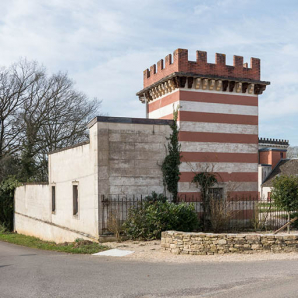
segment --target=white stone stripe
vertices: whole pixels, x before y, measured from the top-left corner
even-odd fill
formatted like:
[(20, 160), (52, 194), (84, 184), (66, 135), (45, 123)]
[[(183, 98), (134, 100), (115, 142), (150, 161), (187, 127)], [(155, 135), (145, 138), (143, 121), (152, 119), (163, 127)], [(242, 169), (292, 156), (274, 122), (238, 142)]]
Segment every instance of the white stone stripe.
[(232, 153), (256, 153), (257, 155), (258, 149), (258, 144), (225, 143), (205, 142), (193, 142), (181, 141), (181, 151), (186, 152), (211, 152)]
[(160, 108), (149, 113), (149, 118), (154, 119), (158, 119), (171, 114), (173, 113), (173, 109), (177, 109), (177, 107), (179, 104), (178, 100), (177, 102), (172, 103), (166, 106)]
[[(256, 182), (227, 182), (225, 183), (221, 183), (217, 186), (220, 187), (224, 187), (224, 188), (226, 192), (233, 191), (257, 191), (258, 189), (258, 183)], [(195, 184), (190, 182), (178, 182), (178, 191), (181, 192), (200, 192), (199, 188), (197, 188)]]
[(238, 134), (253, 134), (257, 135), (258, 133), (258, 126), (256, 125), (247, 125), (235, 124), (215, 123), (197, 122), (181, 121), (180, 123), (179, 121), (180, 131), (201, 132), (221, 133)]
[(180, 172), (203, 172), (207, 171), (218, 172), (226, 172), (230, 173), (237, 172), (258, 172), (258, 164), (256, 163), (227, 163), (221, 162), (223, 163), (213, 162), (215, 163), (209, 162), (182, 162), (180, 166)]
[(258, 114), (258, 107), (256, 106), (237, 105), (231, 104), (227, 104), (213, 103), (205, 102), (185, 101), (180, 101), (180, 110), (183, 111), (197, 112), (214, 113), (229, 114), (246, 115), (257, 116)]
[[(230, 114), (243, 115), (258, 116), (258, 107), (256, 106), (237, 105), (229, 104), (209, 103), (203, 102), (181, 101), (179, 103), (181, 111), (200, 112), (211, 113)], [(160, 118), (168, 115), (172, 113), (173, 109), (173, 104), (170, 104), (149, 113), (149, 118)], [(178, 101), (174, 103), (175, 108), (177, 107)]]

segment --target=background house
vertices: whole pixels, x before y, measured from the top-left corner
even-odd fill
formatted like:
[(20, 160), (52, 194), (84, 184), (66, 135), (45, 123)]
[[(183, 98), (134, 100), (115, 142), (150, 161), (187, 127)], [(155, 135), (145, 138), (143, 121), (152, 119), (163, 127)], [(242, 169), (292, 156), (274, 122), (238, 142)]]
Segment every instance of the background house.
[(284, 175), (288, 176), (293, 175), (295, 176), (298, 175), (298, 159), (281, 159), (273, 169), (268, 175), (263, 182), (261, 186), (261, 196), (262, 200), (270, 200), (270, 196), (272, 189), (273, 185), (273, 181), (277, 176)]
[[(271, 176), (274, 170), (276, 174), (275, 168), (280, 166), (283, 160), (287, 158), (287, 150), (289, 146), (289, 140), (272, 139), (264, 138), (259, 138), (259, 173), (258, 177), (259, 181), (258, 189), (260, 200), (268, 200), (268, 193), (270, 193), (270, 189), (262, 184), (268, 180), (269, 176)], [(272, 186), (272, 180), (271, 182), (271, 188)]]

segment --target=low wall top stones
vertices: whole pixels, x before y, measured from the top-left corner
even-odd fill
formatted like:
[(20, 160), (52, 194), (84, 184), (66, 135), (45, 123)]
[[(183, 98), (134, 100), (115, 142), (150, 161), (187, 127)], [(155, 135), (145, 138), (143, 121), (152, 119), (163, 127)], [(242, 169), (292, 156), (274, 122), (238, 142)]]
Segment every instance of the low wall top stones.
[(251, 253), (268, 251), (269, 252), (298, 252), (298, 234), (283, 234), (279, 235), (269, 234), (224, 234), (202, 233), (189, 233), (173, 231), (167, 231), (162, 233), (161, 242), (161, 247), (167, 250), (174, 254), (181, 254), (204, 255), (215, 254), (238, 253), (246, 253), (251, 254)]

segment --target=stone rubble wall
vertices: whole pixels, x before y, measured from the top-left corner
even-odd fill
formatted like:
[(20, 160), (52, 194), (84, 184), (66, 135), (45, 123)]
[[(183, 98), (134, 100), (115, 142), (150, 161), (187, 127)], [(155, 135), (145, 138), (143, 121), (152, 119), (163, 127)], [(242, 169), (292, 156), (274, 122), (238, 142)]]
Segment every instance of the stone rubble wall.
[(244, 253), (248, 254), (267, 251), (268, 252), (298, 252), (298, 235), (284, 235), (262, 234), (224, 234), (202, 233), (191, 233), (171, 231), (162, 232), (161, 241), (161, 247), (164, 249), (169, 251), (174, 254), (208, 255), (234, 253)]

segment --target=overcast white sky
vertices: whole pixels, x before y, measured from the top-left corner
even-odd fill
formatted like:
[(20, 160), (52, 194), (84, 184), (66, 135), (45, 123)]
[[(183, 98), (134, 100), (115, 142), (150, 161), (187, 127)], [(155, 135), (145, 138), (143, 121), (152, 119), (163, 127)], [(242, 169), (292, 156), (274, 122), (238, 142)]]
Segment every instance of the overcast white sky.
[(262, 80), (269, 80), (271, 84), (260, 98), (260, 137), (289, 139), (292, 145), (298, 145), (298, 29), (298, 0), (196, 0), (138, 0), (106, 0), (0, 0), (0, 66), (8, 66), (22, 57), (26, 57), (30, 60), (36, 60), (46, 66), (49, 72), (67, 71), (70, 78), (74, 79), (77, 89), (84, 92), (91, 98), (96, 97), (103, 100), (102, 112), (113, 116), (144, 117), (144, 106), (138, 100), (134, 93), (142, 89), (142, 71), (178, 48), (189, 49), (189, 60), (195, 60), (195, 50), (204, 50), (208, 52), (208, 61), (214, 63), (215, 52), (227, 54), (227, 63), (232, 64), (233, 55), (242, 55), (247, 63), (251, 57), (261, 58)]

